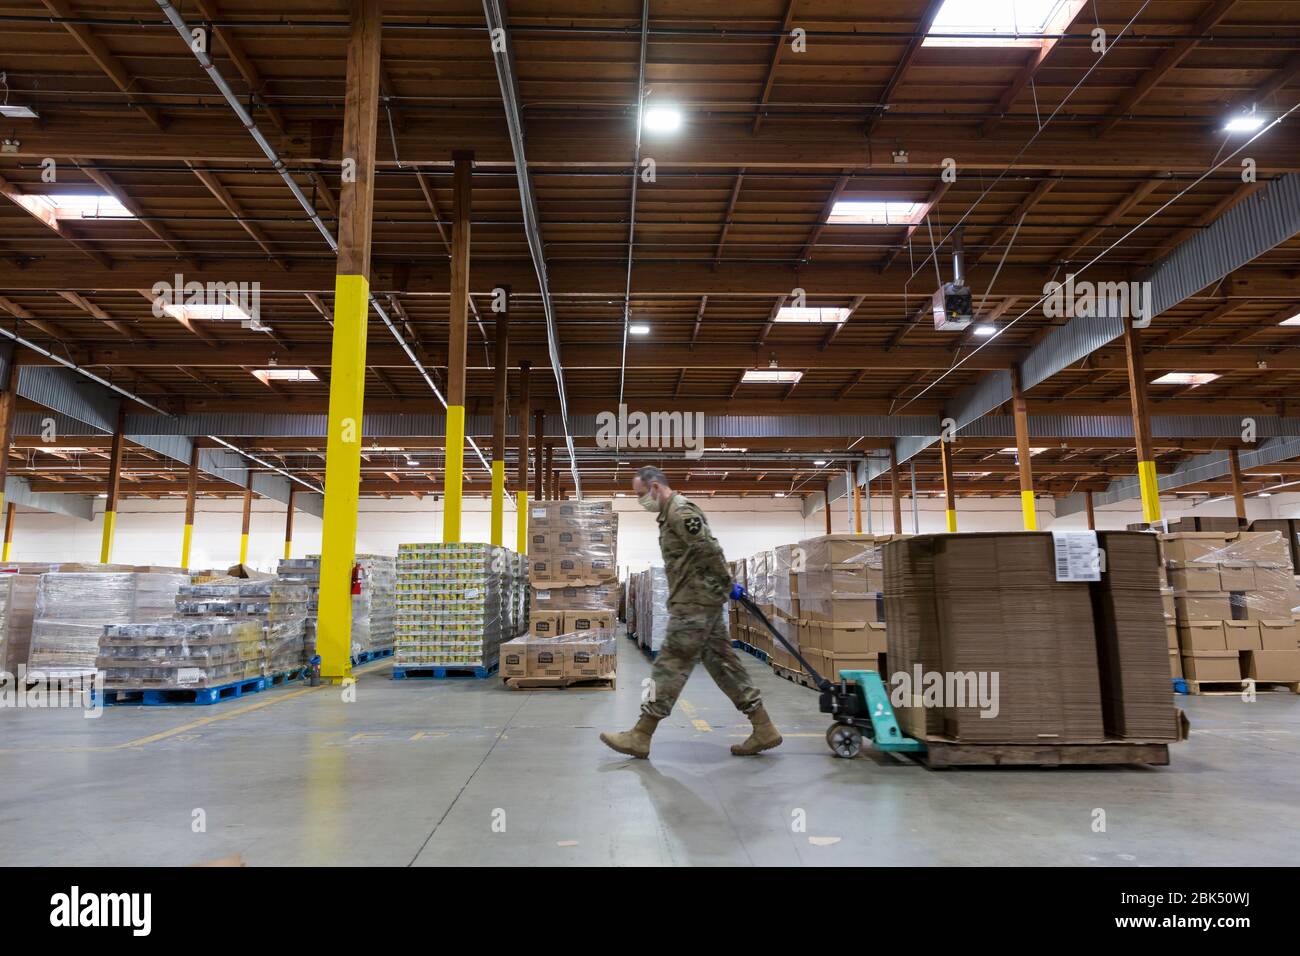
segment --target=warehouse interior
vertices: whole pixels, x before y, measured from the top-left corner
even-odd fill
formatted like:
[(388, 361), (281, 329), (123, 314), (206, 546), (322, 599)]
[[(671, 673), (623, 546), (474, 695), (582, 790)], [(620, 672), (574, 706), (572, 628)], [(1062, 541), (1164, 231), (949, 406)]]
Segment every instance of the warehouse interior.
[[(1289, 865), (1300, 848), (1300, 591), (1300, 113), (1300, 8), (1280, 0), (757, 0), (448, 0), (279, 0), (10, 0), (0, 6), (0, 583), (0, 827), (4, 865), (944, 865)], [(643, 762), (610, 752), (597, 735), (633, 723), (674, 623), (659, 527), (632, 480), (647, 465), (701, 509), (739, 590), (721, 610), (732, 648), (785, 740), (753, 759), (728, 754), (751, 724), (698, 666)], [(882, 725), (871, 688), (925, 669), (966, 671), (1001, 673), (1001, 718), (903, 695)], [(828, 712), (823, 675), (855, 701)]]

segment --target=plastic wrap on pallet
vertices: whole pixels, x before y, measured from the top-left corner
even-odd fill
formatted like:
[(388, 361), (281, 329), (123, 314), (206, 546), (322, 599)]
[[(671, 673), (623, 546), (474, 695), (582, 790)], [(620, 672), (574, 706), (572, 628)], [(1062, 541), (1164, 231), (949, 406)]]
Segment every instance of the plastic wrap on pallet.
[(746, 559), (746, 588), (752, 600), (761, 607), (765, 606), (770, 607), (774, 605), (774, 596), (772, 570), (775, 559), (772, 550), (758, 552)]
[(263, 674), (287, 673), (302, 667), (307, 662), (306, 625), (311, 594), (310, 585), (290, 582), (275, 576), (252, 578), (223, 577), (182, 587), (176, 599), (176, 611), (179, 616), (211, 620), (255, 621), (262, 629)]
[(189, 579), (182, 574), (138, 572), (60, 572), (41, 574), (37, 592), (28, 669), (53, 679), (88, 676), (95, 672), (100, 639), (105, 625), (155, 621), (170, 616), (174, 611), (177, 592)]
[(107, 625), (102, 635), (97, 666), (105, 675), (105, 687), (112, 689), (155, 689), (212, 687), (267, 674), (266, 644), (261, 627), (255, 619), (223, 620), (177, 618), (150, 624)]
[(31, 574), (7, 573), (0, 575), (0, 673), (17, 674), (20, 665), (25, 667), (28, 663), (39, 580), (39, 576)]
[(501, 643), (514, 637), (519, 624), (520, 591), (524, 588), (523, 566), (514, 553), (498, 546), (475, 543), (414, 543), (399, 545), (396, 566), (396, 610), (394, 664), (399, 667), (462, 666), (490, 667), (497, 659)]
[(663, 567), (652, 567), (637, 574), (636, 601), (637, 634), (638, 645), (655, 654), (660, 650), (667, 636), (668, 616), (667, 602), (669, 587)]
[(604, 630), (564, 634), (553, 637), (522, 636), (501, 644), (501, 673), (504, 678), (536, 678), (565, 683), (613, 677), (616, 667), (616, 644), (612, 630)]
[(532, 503), (529, 508), (528, 547), (529, 576), (535, 588), (550, 588), (617, 584), (617, 541), (618, 517), (610, 501), (563, 500)]
[(882, 545), (889, 540), (889, 536), (876, 537), (864, 535), (832, 534), (801, 541), (792, 551), (791, 562), (801, 566), (796, 572), (799, 620), (830, 623), (847, 627), (859, 627), (884, 621)]
[(1159, 539), (1169, 584), (1173, 591), (1178, 620), (1184, 624), (1202, 620), (1288, 622), (1300, 613), (1300, 592), (1297, 588), (1290, 561), (1289, 542), (1279, 530), (1253, 532), (1183, 532), (1161, 535)]
[(778, 613), (789, 619), (799, 619), (799, 594), (797, 573), (805, 568), (805, 556), (801, 548), (796, 544), (778, 546), (772, 550), (772, 585), (773, 603)]
[(610, 584), (586, 586), (556, 586), (545, 588), (540, 588), (530, 583), (530, 611), (563, 610), (616, 610), (618, 599), (618, 584)]

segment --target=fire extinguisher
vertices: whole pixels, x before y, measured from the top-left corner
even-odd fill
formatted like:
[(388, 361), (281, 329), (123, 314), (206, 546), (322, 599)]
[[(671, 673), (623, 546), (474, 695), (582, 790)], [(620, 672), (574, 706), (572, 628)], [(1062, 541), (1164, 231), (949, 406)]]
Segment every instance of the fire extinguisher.
[(351, 584), (351, 594), (355, 596), (362, 593), (360, 566), (355, 563), (352, 569)]

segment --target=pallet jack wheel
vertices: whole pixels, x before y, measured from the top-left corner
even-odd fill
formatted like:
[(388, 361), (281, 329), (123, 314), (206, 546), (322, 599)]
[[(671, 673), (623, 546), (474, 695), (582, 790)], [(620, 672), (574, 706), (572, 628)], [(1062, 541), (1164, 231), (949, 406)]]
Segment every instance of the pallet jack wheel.
[(836, 756), (847, 759), (857, 757), (862, 749), (863, 735), (860, 729), (851, 725), (840, 723), (836, 723), (829, 728), (826, 734), (826, 739), (829, 747)]

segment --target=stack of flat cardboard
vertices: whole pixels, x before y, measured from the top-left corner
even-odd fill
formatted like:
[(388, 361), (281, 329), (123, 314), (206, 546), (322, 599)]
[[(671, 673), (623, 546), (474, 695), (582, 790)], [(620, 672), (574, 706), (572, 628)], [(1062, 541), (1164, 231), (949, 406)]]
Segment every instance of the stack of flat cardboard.
[(38, 585), (40, 579), (38, 574), (4, 573), (0, 575), (0, 673), (17, 676), (20, 667), (27, 667), (30, 648)]
[[(931, 534), (885, 544), (884, 583), (891, 679), (902, 673), (911, 678), (911, 696), (898, 711), (901, 725), (912, 735), (930, 734), (967, 742), (1050, 743), (1101, 741), (1110, 736), (1133, 737), (1140, 727), (1143, 739), (1177, 739), (1178, 725), (1169, 697), (1156, 562), (1129, 585), (1108, 572), (1099, 585), (1059, 579), (1051, 533)], [(1120, 559), (1121, 576), (1141, 562), (1141, 548), (1121, 540), (1130, 533), (1114, 532), (1106, 538)], [(951, 690), (932, 704), (917, 685), (927, 683), (927, 673)], [(971, 690), (981, 683), (991, 700), (971, 702)], [(1094, 599), (1106, 618), (1099, 629), (1094, 622)], [(1120, 621), (1120, 615), (1133, 615), (1136, 623)], [(965, 688), (965, 701), (952, 691)]]
[(1173, 592), (1183, 676), (1199, 682), (1240, 681), (1244, 676), (1263, 681), (1290, 682), (1300, 680), (1300, 633), (1295, 616), (1300, 599), (1292, 572), (1289, 544), (1280, 531), (1195, 531), (1160, 535), (1161, 551)]

